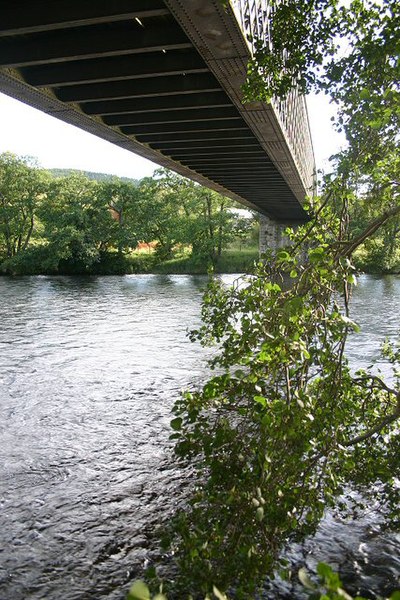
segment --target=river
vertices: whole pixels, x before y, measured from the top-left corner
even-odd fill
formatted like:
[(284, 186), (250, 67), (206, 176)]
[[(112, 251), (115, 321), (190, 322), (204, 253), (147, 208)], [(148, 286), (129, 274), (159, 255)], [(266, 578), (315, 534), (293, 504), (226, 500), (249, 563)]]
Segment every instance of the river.
[[(0, 600), (76, 600), (97, 599), (117, 600), (123, 598), (130, 581), (142, 573), (152, 556), (152, 537), (158, 522), (165, 520), (180, 501), (186, 477), (174, 467), (168, 437), (171, 405), (181, 389), (205, 380), (207, 351), (188, 341), (186, 330), (199, 324), (199, 306), (207, 278), (200, 276), (137, 275), (110, 277), (44, 277), (0, 278)], [(317, 556), (355, 574), (355, 584), (382, 594), (400, 583), (400, 537), (396, 532), (382, 534), (379, 513), (373, 511), (354, 522), (343, 522), (328, 515), (316, 536), (288, 552), (291, 559), (313, 566)], [(394, 339), (399, 329), (400, 301), (400, 276), (376, 277), (363, 275), (354, 293), (353, 314), (362, 327), (363, 334), (350, 337), (349, 352), (354, 365), (365, 366), (375, 361), (384, 371), (388, 367), (379, 360), (379, 347), (386, 336)], [(271, 584), (267, 598), (298, 598), (299, 588)], [(223, 276), (228, 284), (235, 276)]]

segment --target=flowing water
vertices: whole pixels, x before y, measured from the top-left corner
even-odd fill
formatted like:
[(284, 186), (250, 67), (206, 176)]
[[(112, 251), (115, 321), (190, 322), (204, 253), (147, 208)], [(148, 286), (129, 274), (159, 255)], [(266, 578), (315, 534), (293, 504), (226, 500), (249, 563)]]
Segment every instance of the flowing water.
[[(185, 332), (198, 324), (201, 298), (206, 277), (145, 275), (86, 278), (70, 277), (0, 278), (0, 600), (44, 599), (49, 600), (122, 599), (130, 581), (142, 573), (151, 558), (153, 530), (181, 503), (187, 475), (174, 468), (169, 440), (170, 407), (182, 388), (201, 382), (207, 376), (206, 351), (188, 340)], [(328, 516), (315, 537), (288, 552), (292, 561), (302, 561), (312, 567), (317, 557), (357, 573), (355, 584), (383, 593), (400, 583), (400, 535), (382, 533), (379, 513), (373, 512), (349, 523)], [(399, 328), (400, 300), (400, 277), (362, 277), (354, 295), (353, 310), (363, 329), (363, 336), (352, 336), (348, 348), (354, 364), (365, 366), (374, 361), (384, 370), (388, 367), (379, 361), (379, 347), (386, 336), (394, 338)], [(266, 594), (270, 598), (300, 598), (298, 588), (273, 585)]]

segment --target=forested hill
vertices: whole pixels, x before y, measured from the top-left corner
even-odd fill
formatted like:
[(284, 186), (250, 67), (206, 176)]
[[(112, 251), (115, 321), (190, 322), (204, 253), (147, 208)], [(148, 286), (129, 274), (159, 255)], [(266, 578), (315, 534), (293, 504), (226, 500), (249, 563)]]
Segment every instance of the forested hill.
[(108, 181), (116, 177), (120, 180), (134, 184), (138, 186), (139, 180), (131, 178), (125, 177), (116, 176), (111, 174), (83, 171), (75, 169), (67, 169), (55, 168), (53, 169), (46, 169), (55, 177), (66, 177), (70, 175), (77, 174), (82, 174), (89, 179), (99, 181)]

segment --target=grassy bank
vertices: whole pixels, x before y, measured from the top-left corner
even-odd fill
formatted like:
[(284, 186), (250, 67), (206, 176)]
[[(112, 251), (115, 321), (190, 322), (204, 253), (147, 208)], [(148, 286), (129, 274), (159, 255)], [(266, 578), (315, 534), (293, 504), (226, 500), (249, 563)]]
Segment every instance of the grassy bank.
[[(155, 253), (137, 252), (121, 255), (114, 253), (103, 254), (101, 258), (89, 267), (78, 262), (60, 261), (56, 268), (44, 259), (40, 248), (36, 248), (16, 256), (12, 259), (4, 261), (0, 264), (0, 274), (13, 275), (114, 275), (154, 273), (167, 274), (206, 274), (210, 266), (209, 261), (186, 254), (181, 255), (167, 261), (158, 261)], [(249, 271), (258, 257), (258, 247), (238, 248), (225, 250), (215, 268), (217, 273), (235, 273)]]
[[(222, 254), (221, 258), (214, 270), (219, 273), (237, 273), (249, 271), (253, 267), (254, 262), (258, 260), (258, 248), (248, 248), (240, 250), (238, 249), (225, 250)], [(205, 260), (199, 260), (199, 258), (190, 256), (185, 256), (162, 262), (154, 266), (154, 273), (177, 274), (202, 274), (207, 273), (210, 264)]]

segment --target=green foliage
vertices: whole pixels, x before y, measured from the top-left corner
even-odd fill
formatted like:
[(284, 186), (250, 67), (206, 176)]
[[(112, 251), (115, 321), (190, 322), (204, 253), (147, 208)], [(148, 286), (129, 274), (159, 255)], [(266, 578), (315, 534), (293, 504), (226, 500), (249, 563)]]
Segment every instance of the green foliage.
[[(107, 230), (104, 224), (101, 228), (101, 232), (103, 237), (103, 248), (110, 244), (116, 247), (120, 255), (124, 250), (135, 247), (142, 236), (143, 230), (142, 224), (143, 220), (143, 203), (138, 187), (130, 183), (117, 178), (112, 178), (99, 184), (98, 193), (102, 217), (106, 219), (108, 226), (108, 238), (104, 239), (105, 233)], [(99, 214), (95, 215), (99, 221)]]
[(167, 600), (166, 596), (160, 592), (153, 596), (151, 594), (149, 589), (145, 583), (141, 581), (136, 581), (131, 587), (126, 600)]
[(11, 257), (4, 260), (1, 264), (1, 272), (12, 275), (37, 275), (45, 273), (48, 274), (57, 274), (59, 264), (57, 259), (47, 245), (40, 245), (36, 246), (31, 246), (24, 251), (18, 253)]
[(0, 252), (9, 258), (26, 249), (35, 233), (35, 218), (37, 209), (41, 204), (45, 188), (45, 174), (38, 170), (31, 158), (19, 158), (10, 153), (2, 153), (0, 157)]
[(400, 18), (400, 9), (396, 0), (368, 1), (353, 0), (347, 4), (332, 0), (288, 0), (284, 2), (273, 2), (271, 20), (266, 39), (253, 39), (256, 49), (254, 59), (249, 66), (248, 81), (245, 89), (248, 99), (269, 100), (274, 97), (282, 98), (292, 91), (295, 84), (302, 93), (314, 90), (328, 92), (336, 102), (340, 102), (345, 109), (357, 106), (357, 110), (341, 112), (340, 120), (344, 126), (351, 121), (353, 127), (367, 128), (371, 131), (381, 129), (382, 125), (393, 130), (398, 122), (395, 108), (399, 106), (399, 93), (398, 89), (399, 73), (398, 53), (399, 49), (398, 30)]
[(69, 264), (76, 263), (83, 271), (91, 266), (98, 258), (98, 250), (97, 225), (100, 211), (96, 211), (94, 207), (97, 189), (96, 183), (89, 180), (82, 175), (73, 175), (66, 178), (55, 179), (51, 180), (46, 191), (46, 198), (38, 212), (38, 216), (43, 225), (43, 236), (46, 240), (52, 263), (52, 269), (56, 270), (62, 265), (68, 269)]
[[(183, 460), (192, 462), (198, 469), (198, 483), (186, 511), (178, 514), (168, 541), (178, 557), (181, 576), (179, 593), (197, 590), (207, 593), (211, 580), (224, 590), (234, 587), (236, 598), (251, 598), (265, 576), (279, 566), (278, 555), (284, 544), (314, 531), (326, 507), (334, 506), (347, 486), (368, 490), (375, 484), (389, 513), (396, 516), (400, 492), (395, 480), (400, 468), (400, 388), (397, 351), (386, 352), (393, 365), (393, 384), (369, 372), (352, 373), (345, 357), (346, 335), (359, 331), (349, 314), (351, 286), (357, 284), (351, 257), (364, 243), (364, 249), (391, 230), (392, 236), (400, 215), (398, 134), (399, 122), (398, 3), (391, 0), (380, 2), (354, 0), (346, 8), (334, 0), (275, 2), (267, 40), (254, 40), (257, 50), (245, 92), (248, 99), (270, 100), (273, 96), (284, 97), (295, 88), (328, 90), (338, 107), (337, 127), (345, 131), (349, 144), (347, 150), (336, 157), (336, 170), (323, 181), (322, 200), (311, 202), (310, 223), (294, 232), (289, 230), (290, 247), (267, 253), (252, 277), (238, 281), (232, 289), (226, 289), (214, 278), (203, 302), (203, 325), (192, 337), (217, 348), (211, 365), (217, 372), (199, 391), (187, 392), (174, 406), (176, 454)], [(337, 578), (324, 571), (330, 597), (340, 597)], [(340, 55), (335, 51), (341, 37), (347, 42)]]
[[(357, 284), (351, 259), (356, 250), (384, 239), (383, 248), (398, 234), (399, 205), (399, 43), (398, 32), (400, 5), (394, 0), (351, 2), (346, 7), (333, 0), (272, 2), (272, 18), (266, 39), (254, 40), (257, 50), (245, 89), (247, 100), (282, 98), (295, 89), (328, 91), (338, 107), (336, 126), (345, 132), (349, 147), (336, 158), (335, 172), (324, 178), (321, 201), (311, 201), (310, 223), (294, 232), (287, 231), (291, 246), (267, 254), (252, 277), (240, 280), (229, 290), (214, 278), (203, 302), (203, 325), (192, 337), (217, 348), (211, 365), (217, 372), (199, 391), (186, 392), (175, 404), (173, 438), (177, 457), (198, 467), (198, 483), (186, 511), (178, 513), (169, 540), (180, 566), (179, 594), (195, 591), (208, 592), (212, 581), (225, 590), (233, 587), (237, 598), (251, 598), (264, 576), (278, 566), (278, 555), (284, 544), (314, 531), (326, 507), (335, 506), (346, 487), (361, 488), (367, 495), (374, 483), (389, 514), (397, 516), (400, 491), (396, 481), (400, 468), (400, 408), (399, 351), (384, 349), (393, 366), (392, 384), (369, 372), (352, 373), (344, 353), (347, 335), (359, 331), (348, 311), (352, 285)], [(340, 597), (339, 579), (321, 566), (328, 591), (322, 597)], [(394, 242), (381, 264), (387, 264), (398, 243)]]
[[(153, 178), (146, 178), (138, 185), (129, 181), (111, 177), (96, 181), (79, 172), (59, 171), (56, 178), (38, 169), (27, 159), (21, 159), (7, 153), (0, 156), (0, 249), (1, 271), (12, 274), (64, 273), (69, 274), (100, 273), (124, 273), (147, 272), (158, 264), (164, 270), (169, 268), (168, 260), (174, 259), (179, 252), (191, 250), (191, 258), (177, 263), (178, 272), (206, 272), (210, 264), (222, 263), (222, 251), (232, 239), (248, 236), (252, 226), (251, 221), (243, 223), (228, 210), (232, 204), (220, 196), (168, 171), (159, 170)], [(154, 256), (131, 255), (140, 240), (157, 244)], [(243, 264), (250, 266), (252, 260), (243, 259)]]
[[(109, 181), (115, 179), (115, 176), (110, 174), (87, 171), (72, 169), (68, 169), (55, 168), (47, 170), (53, 177), (67, 177), (73, 175), (82, 175), (87, 178), (98, 182)], [(139, 185), (139, 180), (134, 179), (127, 177), (118, 177), (118, 179), (126, 183), (129, 183), (135, 185)]]
[(146, 178), (141, 182), (140, 191), (145, 197), (144, 206), (144, 218), (147, 228), (146, 239), (158, 241), (156, 252), (161, 261), (172, 259), (175, 246), (191, 246), (193, 259), (200, 264), (216, 266), (221, 258), (223, 248), (236, 237), (243, 237), (250, 229), (229, 211), (232, 206), (232, 202), (216, 193), (200, 186), (165, 169), (159, 169), (153, 178)]
[(183, 241), (184, 237), (185, 219), (184, 204), (193, 192), (194, 187), (193, 183), (168, 171), (161, 169), (155, 172), (155, 177), (142, 180), (140, 190), (144, 198), (144, 213), (143, 217), (146, 224), (144, 239), (157, 242), (156, 253), (160, 261), (167, 260), (173, 257), (175, 246)]
[[(365, 598), (358, 595), (354, 598), (343, 589), (342, 583), (337, 573), (335, 573), (331, 567), (324, 563), (319, 563), (317, 567), (317, 572), (319, 576), (319, 581), (316, 583), (310, 579), (306, 569), (302, 568), (299, 572), (299, 578), (304, 587), (310, 592), (310, 598), (314, 600), (366, 600)], [(400, 592), (398, 591), (393, 592), (388, 600), (400, 600)]]
[[(259, 251), (257, 246), (252, 248), (246, 248), (239, 250), (228, 249), (222, 251), (221, 256), (215, 268), (215, 273), (242, 273), (252, 271), (254, 264), (259, 260)], [(191, 255), (175, 258), (159, 263), (154, 266), (154, 272), (159, 273), (194, 274), (207, 274), (210, 266), (207, 257), (200, 257)]]
[[(400, 381), (394, 371), (394, 385), (390, 386), (379, 378), (364, 372), (352, 374), (343, 351), (348, 333), (359, 331), (349, 314), (350, 286), (356, 283), (353, 266), (349, 257), (362, 238), (350, 239), (334, 207), (314, 203), (311, 222), (295, 232), (287, 230), (292, 246), (266, 255), (252, 277), (238, 280), (234, 288), (226, 289), (217, 278), (212, 281), (203, 303), (203, 326), (192, 335), (203, 343), (217, 345), (218, 351), (210, 364), (218, 372), (201, 390), (184, 394), (174, 407), (174, 434), (177, 457), (194, 462), (199, 470), (199, 485), (190, 501), (190, 508), (177, 516), (170, 542), (179, 559), (183, 589), (188, 592), (194, 588), (207, 593), (210, 580), (225, 590), (234, 585), (238, 599), (250, 597), (263, 577), (275, 568), (279, 552), (288, 539), (297, 539), (314, 531), (326, 507), (333, 506), (347, 485), (360, 486), (379, 480), (382, 500), (395, 511), (400, 491), (393, 486), (393, 479), (400, 467), (398, 420), (400, 416)], [(307, 239), (307, 254), (305, 258), (303, 242)], [(398, 352), (391, 357), (395, 368)]]
[(102, 275), (117, 275), (143, 273), (149, 273), (154, 271), (154, 256), (152, 255), (134, 252), (130, 253), (120, 254), (114, 251), (109, 251), (100, 253), (100, 260), (94, 264), (91, 270), (91, 274)]
[(339, 9), (336, 0), (291, 0), (284, 2), (272, 2), (271, 6), (273, 13), (266, 39), (252, 39), (255, 49), (254, 59), (249, 66), (247, 83), (245, 87), (245, 96), (250, 100), (255, 97), (268, 102), (275, 96), (281, 98), (285, 96), (292, 90), (294, 81), (298, 83), (302, 91), (307, 91), (315, 85), (321, 65), (335, 53), (335, 37), (341, 34), (341, 18), (344, 10)]
[[(309, 575), (305, 568), (301, 568), (298, 573), (298, 577), (304, 588), (304, 591), (308, 593), (310, 600), (366, 600), (365, 598), (358, 595), (354, 598), (343, 589), (342, 583), (337, 573), (328, 565), (320, 562), (317, 566), (318, 581), (314, 581)], [(126, 600), (168, 600), (167, 596), (162, 594), (162, 588), (159, 593), (152, 597), (151, 593), (147, 585), (141, 581), (136, 581), (132, 586), (129, 592)], [(203, 600), (210, 600), (215, 598), (218, 600), (229, 600), (228, 596), (220, 591), (216, 586), (212, 586), (211, 597), (208, 593)], [(387, 600), (400, 600), (400, 591), (394, 591)], [(189, 596), (189, 600), (193, 597)]]
[[(167, 596), (162, 593), (162, 589), (153, 597), (147, 585), (143, 581), (137, 580), (131, 587), (126, 600), (168, 600)], [(212, 598), (219, 600), (229, 600), (227, 596), (223, 593), (218, 590), (215, 586), (213, 586), (212, 593)], [(208, 594), (203, 600), (211, 600), (211, 598)], [(193, 600), (190, 596), (188, 600)]]

